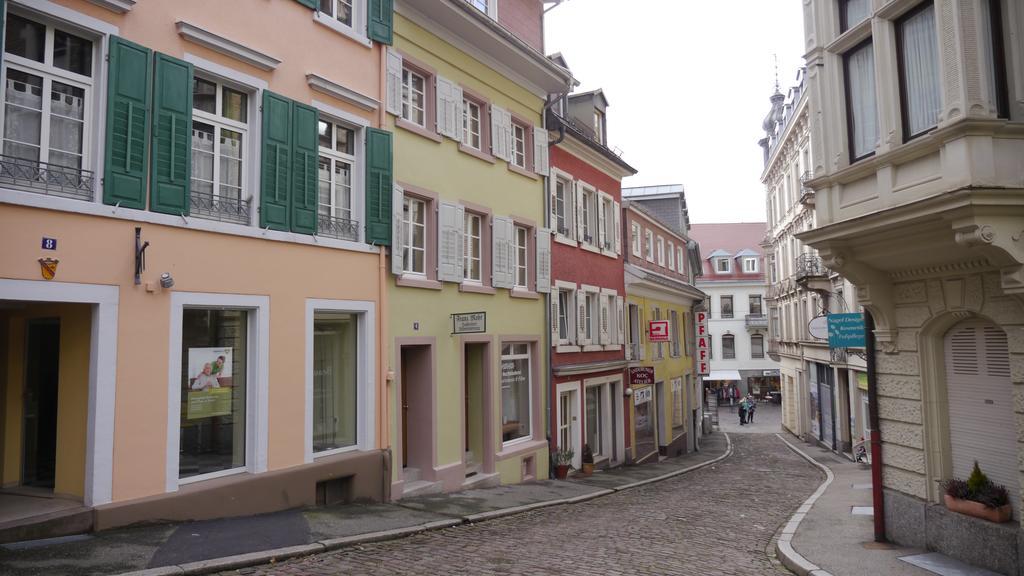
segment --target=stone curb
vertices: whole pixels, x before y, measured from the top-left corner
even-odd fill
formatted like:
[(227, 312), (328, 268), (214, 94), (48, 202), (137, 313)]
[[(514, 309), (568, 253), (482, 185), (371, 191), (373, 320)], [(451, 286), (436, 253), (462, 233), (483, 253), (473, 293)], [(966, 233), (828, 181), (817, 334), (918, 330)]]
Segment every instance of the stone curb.
[[(468, 523), (475, 523), (513, 515), (532, 510), (561, 505), (580, 503), (632, 488), (660, 481), (696, 470), (716, 463), (730, 456), (733, 450), (729, 434), (722, 432), (727, 442), (727, 449), (722, 455), (708, 461), (652, 478), (609, 489), (601, 489), (583, 495), (540, 502), (474, 514), (452, 519), (429, 522), (408, 527), (337, 538), (321, 540), (310, 544), (242, 554), (172, 566), (168, 566), (121, 573), (121, 576), (177, 576), (207, 574), (218, 571), (235, 569), (303, 556), (356, 545), (400, 538), (422, 532), (446, 528)], [(816, 574), (812, 576), (831, 576)]]
[(832, 574), (814, 564), (794, 549), (792, 545), (792, 540), (801, 522), (819, 498), (834, 480), (834, 474), (828, 467), (818, 462), (812, 457), (788, 441), (780, 434), (775, 435), (792, 450), (807, 461), (825, 472), (826, 478), (812, 495), (808, 497), (791, 517), (787, 524), (783, 526), (777, 534), (776, 552), (783, 565), (799, 576), (833, 576)]

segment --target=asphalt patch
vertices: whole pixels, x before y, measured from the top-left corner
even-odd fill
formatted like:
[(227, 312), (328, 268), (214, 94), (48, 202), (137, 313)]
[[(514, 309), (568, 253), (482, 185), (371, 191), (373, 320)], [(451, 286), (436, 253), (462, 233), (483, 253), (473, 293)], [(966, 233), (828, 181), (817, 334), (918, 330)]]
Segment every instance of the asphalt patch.
[(150, 568), (180, 564), (285, 547), (308, 544), (310, 540), (308, 524), (300, 510), (292, 510), (276, 513), (250, 517), (222, 519), (187, 523), (179, 526), (153, 556), (148, 566)]

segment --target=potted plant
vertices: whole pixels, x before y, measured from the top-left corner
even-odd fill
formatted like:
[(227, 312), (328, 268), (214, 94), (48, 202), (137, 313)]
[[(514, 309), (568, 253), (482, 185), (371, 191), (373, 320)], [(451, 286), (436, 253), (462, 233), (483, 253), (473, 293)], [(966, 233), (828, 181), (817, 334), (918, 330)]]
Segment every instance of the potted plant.
[(569, 471), (571, 467), (574, 456), (574, 451), (571, 449), (558, 449), (553, 454), (552, 458), (555, 469), (555, 474), (557, 479), (562, 480), (566, 479)]
[(594, 471), (594, 456), (589, 444), (584, 444), (581, 455), (582, 469), (582, 474), (589, 475)]
[(1008, 493), (1005, 487), (994, 483), (981, 471), (976, 461), (973, 470), (969, 478), (965, 480), (955, 478), (941, 483), (945, 492), (944, 499), (947, 509), (956, 512), (999, 523), (1006, 522), (1011, 519), (1012, 511)]

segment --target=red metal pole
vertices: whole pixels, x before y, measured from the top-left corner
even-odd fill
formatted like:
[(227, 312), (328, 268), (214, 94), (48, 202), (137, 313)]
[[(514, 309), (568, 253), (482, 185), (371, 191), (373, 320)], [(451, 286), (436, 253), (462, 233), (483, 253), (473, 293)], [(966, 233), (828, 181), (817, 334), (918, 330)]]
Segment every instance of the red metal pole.
[(873, 317), (869, 311), (865, 310), (865, 338), (869, 410), (872, 480), (873, 513), (874, 525), (874, 540), (878, 542), (886, 542), (882, 470), (882, 450), (879, 420), (877, 386), (875, 342)]

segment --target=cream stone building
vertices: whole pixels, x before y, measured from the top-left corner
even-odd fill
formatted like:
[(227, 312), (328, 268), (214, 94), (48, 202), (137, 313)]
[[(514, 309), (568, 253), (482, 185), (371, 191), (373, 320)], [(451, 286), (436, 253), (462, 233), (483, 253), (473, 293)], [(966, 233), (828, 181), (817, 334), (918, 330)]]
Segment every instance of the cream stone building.
[[(930, 548), (1001, 573), (1018, 574), (1021, 569), (1021, 465), (1024, 431), (1024, 5), (1015, 0), (849, 0), (804, 3), (811, 175), (808, 185), (814, 190), (816, 226), (796, 237), (819, 251), (823, 264), (857, 284), (857, 300), (874, 318), (886, 527), (889, 538), (899, 544)], [(991, 479), (1008, 487), (1014, 509), (1015, 530), (953, 513), (942, 506), (941, 480), (966, 477), (976, 460)]]
[(771, 109), (763, 123), (765, 137), (759, 142), (765, 153), (765, 167), (762, 177), (767, 199), (768, 230), (763, 242), (767, 255), (769, 356), (779, 362), (784, 427), (809, 442), (819, 442), (833, 450), (850, 453), (866, 434), (868, 417), (866, 368), (863, 351), (830, 350), (827, 340), (815, 335), (808, 326), (813, 319), (827, 314), (859, 311), (852, 283), (823, 265), (817, 252), (796, 238), (795, 234), (815, 228), (815, 193), (805, 184), (811, 173), (811, 137), (808, 119), (808, 98), (805, 86), (806, 70), (800, 69), (794, 86), (785, 95), (777, 91), (770, 97)]

